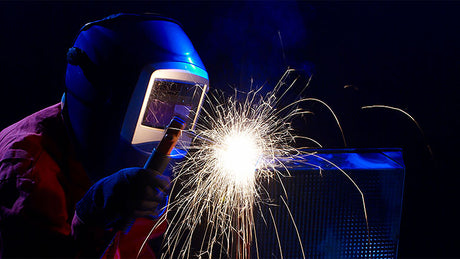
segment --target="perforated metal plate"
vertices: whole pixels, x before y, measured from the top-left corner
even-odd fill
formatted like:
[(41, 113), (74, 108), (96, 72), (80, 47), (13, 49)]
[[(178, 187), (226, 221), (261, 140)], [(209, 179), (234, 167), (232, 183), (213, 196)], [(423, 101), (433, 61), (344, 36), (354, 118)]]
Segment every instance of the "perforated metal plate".
[[(307, 155), (288, 163), (291, 176), (283, 179), (284, 189), (279, 182), (272, 181), (265, 185), (270, 194), (272, 204), (262, 204), (255, 210), (257, 243), (252, 246), (251, 258), (302, 258), (304, 253), (306, 258), (396, 258), (398, 245), (405, 170), (400, 149), (375, 149), (373, 150), (317, 150), (314, 155)], [(292, 218), (286, 206), (285, 202), (292, 213)], [(364, 196), (365, 208), (362, 202)]]

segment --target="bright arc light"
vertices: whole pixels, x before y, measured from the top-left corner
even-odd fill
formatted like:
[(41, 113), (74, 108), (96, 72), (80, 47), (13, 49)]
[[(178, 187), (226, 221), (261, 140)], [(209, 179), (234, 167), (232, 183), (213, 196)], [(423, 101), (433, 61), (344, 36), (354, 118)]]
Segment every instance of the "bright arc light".
[[(224, 94), (207, 95), (205, 101), (207, 105), (203, 107), (200, 117), (193, 132), (194, 138), (191, 143), (190, 150), (181, 161), (174, 166), (175, 180), (171, 191), (175, 196), (169, 202), (167, 211), (152, 229), (139, 250), (138, 255), (148, 242), (150, 234), (164, 222), (168, 222), (163, 246), (164, 252), (160, 258), (230, 258), (247, 259), (251, 258), (251, 246), (255, 245), (255, 255), (259, 258), (254, 214), (263, 213), (262, 206), (267, 206), (271, 217), (261, 215), (265, 224), (273, 223), (281, 256), (283, 253), (271, 207), (275, 205), (265, 184), (269, 181), (276, 181), (280, 182), (285, 194), (280, 197), (288, 211), (298, 238), (303, 257), (306, 258), (301, 238), (287, 203), (283, 196), (287, 198), (283, 183), (283, 178), (290, 175), (287, 162), (299, 159), (306, 159), (303, 155), (311, 153), (295, 147), (295, 139), (306, 139), (319, 144), (308, 137), (294, 135), (295, 131), (291, 127), (291, 119), (309, 113), (297, 105), (303, 102), (314, 101), (322, 103), (331, 111), (330, 107), (320, 100), (313, 98), (303, 98), (282, 107), (280, 101), (296, 82), (297, 78), (289, 85), (285, 82), (295, 70), (289, 68), (272, 91), (262, 95), (262, 87), (244, 93), (235, 90), (235, 95), (229, 97)], [(363, 194), (354, 181), (342, 170), (331, 163), (350, 179), (361, 194), (366, 222), (367, 216)], [(192, 119), (197, 114), (191, 114)]]
[(238, 185), (249, 185), (254, 182), (256, 169), (258, 165), (258, 161), (261, 155), (261, 151), (256, 142), (256, 135), (246, 132), (231, 132), (225, 136), (222, 145), (216, 146), (215, 154), (216, 156), (216, 162), (227, 179)]
[(165, 252), (161, 258), (211, 258), (216, 257), (250, 259), (251, 243), (255, 243), (257, 252), (257, 243), (254, 214), (260, 212), (261, 205), (272, 203), (270, 195), (264, 185), (266, 181), (273, 180), (280, 181), (286, 172), (284, 162), (295, 158), (303, 152), (294, 147), (295, 137), (289, 121), (296, 116), (302, 115), (305, 111), (297, 107), (297, 101), (285, 107), (278, 107), (278, 95), (282, 97), (291, 87), (283, 82), (285, 75), (271, 92), (262, 94), (262, 87), (245, 93), (235, 90), (235, 94), (229, 97), (222, 92), (206, 96), (205, 103), (193, 133), (194, 137), (190, 150), (182, 161), (174, 166), (175, 180), (173, 189), (177, 187), (175, 196), (168, 206), (168, 214), (162, 220), (168, 220), (168, 227), (165, 236), (164, 244)]

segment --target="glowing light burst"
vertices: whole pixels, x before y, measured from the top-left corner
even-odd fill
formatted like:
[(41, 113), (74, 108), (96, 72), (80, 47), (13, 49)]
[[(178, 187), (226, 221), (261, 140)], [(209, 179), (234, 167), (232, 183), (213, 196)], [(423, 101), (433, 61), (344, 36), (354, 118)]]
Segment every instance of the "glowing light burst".
[[(317, 99), (307, 98), (296, 100), (283, 107), (277, 107), (280, 101), (292, 87), (297, 79), (288, 86), (285, 82), (286, 77), (294, 70), (287, 70), (273, 90), (266, 94), (260, 94), (261, 88), (244, 93), (235, 92), (234, 96), (226, 97), (223, 93), (207, 96), (205, 108), (201, 111), (200, 122), (196, 124), (192, 144), (184, 160), (174, 167), (175, 178), (167, 213), (158, 221), (157, 226), (168, 220), (168, 227), (164, 236), (162, 258), (209, 258), (226, 256), (230, 258), (249, 258), (253, 240), (257, 253), (257, 242), (253, 210), (271, 201), (266, 199), (271, 196), (261, 183), (265, 181), (278, 181), (282, 183), (283, 174), (290, 174), (284, 162), (293, 160), (304, 154), (301, 148), (294, 148), (294, 141), (299, 138), (306, 139), (316, 144), (317, 142), (307, 137), (294, 135), (290, 122), (295, 117), (309, 112), (298, 108), (298, 104), (305, 101), (318, 101)], [(297, 228), (291, 214), (292, 222), (296, 230), (302, 252), (305, 255)], [(139, 254), (146, 243), (147, 238), (139, 252)], [(290, 212), (285, 202), (286, 209)]]
[(259, 167), (258, 161), (262, 154), (261, 149), (258, 145), (261, 141), (257, 141), (260, 137), (253, 133), (248, 131), (242, 131), (234, 130), (223, 136), (223, 141), (222, 145), (214, 144), (215, 149), (213, 153), (214, 157), (213, 161), (217, 170), (216, 171), (223, 174), (224, 181), (228, 181), (236, 187), (244, 190), (246, 186), (250, 188), (254, 182), (256, 169)]
[[(248, 258), (251, 244), (255, 230), (253, 211), (255, 206), (262, 202), (262, 193), (267, 191), (259, 184), (261, 179), (280, 179), (282, 173), (276, 168), (284, 168), (283, 160), (300, 154), (299, 150), (293, 147), (294, 139), (290, 122), (292, 117), (301, 114), (301, 110), (290, 107), (289, 111), (277, 109), (279, 91), (283, 85), (281, 80), (274, 90), (265, 95), (260, 94), (260, 88), (246, 93), (235, 92), (234, 96), (226, 97), (223, 93), (208, 96), (206, 108), (202, 111), (200, 122), (196, 126), (194, 134), (196, 134), (190, 150), (185, 159), (175, 169), (176, 179), (180, 179), (181, 187), (175, 186), (177, 193), (169, 206), (169, 226), (165, 235), (166, 253), (162, 256), (167, 258), (173, 255), (185, 258), (193, 257), (213, 257), (213, 253), (225, 254), (232, 258)], [(199, 252), (191, 249), (197, 245), (193, 235), (199, 228), (201, 241)], [(278, 115), (283, 111), (283, 117)]]

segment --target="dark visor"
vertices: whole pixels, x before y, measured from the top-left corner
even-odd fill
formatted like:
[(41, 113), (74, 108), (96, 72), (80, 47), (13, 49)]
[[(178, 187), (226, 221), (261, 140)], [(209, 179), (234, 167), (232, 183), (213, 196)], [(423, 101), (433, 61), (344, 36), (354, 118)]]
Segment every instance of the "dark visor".
[(186, 121), (186, 129), (190, 129), (196, 117), (202, 94), (204, 90), (204, 86), (196, 83), (165, 79), (155, 79), (149, 98), (142, 122), (142, 125), (157, 128), (165, 128), (174, 116), (178, 116)]

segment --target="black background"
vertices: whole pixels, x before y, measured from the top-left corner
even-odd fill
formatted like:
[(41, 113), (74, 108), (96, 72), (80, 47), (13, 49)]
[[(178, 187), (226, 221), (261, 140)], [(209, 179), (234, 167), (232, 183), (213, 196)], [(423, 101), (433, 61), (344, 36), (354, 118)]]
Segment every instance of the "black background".
[[(279, 79), (287, 67), (301, 68), (314, 77), (304, 95), (319, 98), (329, 104), (342, 122), (349, 147), (402, 147), (407, 168), (399, 253), (401, 257), (460, 257), (458, 250), (459, 219), (458, 206), (459, 189), (458, 140), (459, 118), (460, 32), (460, 3), (456, 1), (448, 2), (387, 2), (383, 1), (369, 2), (314, 2), (295, 1), (217, 2), (99, 1), (93, 2), (16, 1), (0, 3), (0, 129), (25, 116), (59, 101), (64, 89), (65, 55), (80, 27), (87, 22), (118, 12), (151, 12), (164, 14), (180, 21), (194, 44), (209, 72), (211, 87), (225, 89), (232, 87), (247, 88), (252, 79), (255, 86), (263, 84), (272, 85)], [(311, 105), (316, 114), (304, 119), (298, 131), (317, 140), (327, 147), (343, 147), (340, 134), (330, 115), (322, 107)], [(360, 110), (361, 105), (384, 104), (401, 108), (408, 112), (417, 120), (424, 132), (420, 133), (414, 123), (401, 113), (385, 110)], [(428, 153), (427, 143), (431, 147), (433, 154)]]

